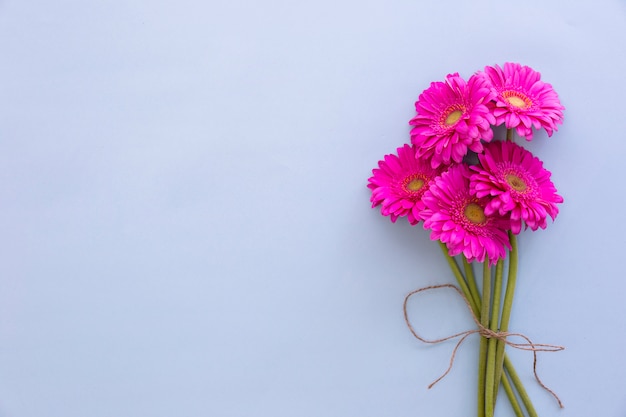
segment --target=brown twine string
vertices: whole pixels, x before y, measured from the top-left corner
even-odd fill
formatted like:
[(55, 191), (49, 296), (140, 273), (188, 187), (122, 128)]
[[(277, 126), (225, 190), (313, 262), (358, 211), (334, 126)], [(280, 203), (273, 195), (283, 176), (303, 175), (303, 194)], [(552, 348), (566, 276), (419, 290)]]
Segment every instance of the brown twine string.
[[(411, 292), (405, 297), (403, 308), (405, 321), (409, 329), (415, 338), (425, 343), (432, 344), (437, 344), (451, 339), (460, 338), (452, 352), (448, 368), (443, 374), (428, 386), (429, 390), (431, 388), (446, 376), (452, 369), (456, 354), (459, 348), (466, 338), (473, 334), (478, 334), (488, 339), (493, 338), (501, 341), (507, 345), (517, 349), (529, 351), (533, 351), (533, 372), (538, 384), (551, 394), (556, 400), (562, 409), (563, 405), (556, 393), (549, 388), (542, 382), (537, 373), (536, 367), (537, 363), (537, 352), (557, 352), (565, 349), (563, 346), (533, 343), (528, 337), (523, 334), (517, 333), (494, 331), (482, 325), (474, 313), (469, 302), (462, 292), (455, 286), (451, 284), (442, 284), (440, 285), (427, 286)], [(476, 329), (469, 330), (438, 339), (434, 340), (429, 340), (424, 338), (417, 334), (410, 322), (407, 311), (407, 305), (409, 298), (418, 293), (441, 288), (449, 288), (454, 290), (464, 301), (477, 327)], [(524, 339), (527, 343), (516, 343), (506, 339), (514, 336)]]

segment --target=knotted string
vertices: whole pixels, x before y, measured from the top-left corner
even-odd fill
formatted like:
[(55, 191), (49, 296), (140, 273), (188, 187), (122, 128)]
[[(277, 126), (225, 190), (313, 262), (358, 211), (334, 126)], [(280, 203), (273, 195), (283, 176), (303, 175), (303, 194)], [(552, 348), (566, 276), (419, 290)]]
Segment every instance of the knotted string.
[[(492, 330), (482, 325), (474, 313), (469, 302), (462, 292), (455, 286), (451, 284), (441, 284), (420, 288), (409, 293), (405, 298), (403, 308), (405, 321), (409, 329), (415, 338), (425, 343), (432, 344), (437, 344), (451, 339), (460, 338), (453, 350), (447, 370), (438, 378), (427, 387), (431, 388), (446, 376), (452, 369), (456, 354), (459, 348), (466, 338), (474, 334), (478, 334), (488, 339), (493, 338), (498, 340), (514, 348), (533, 352), (533, 370), (535, 378), (540, 386), (549, 392), (557, 401), (560, 407), (563, 408), (563, 404), (557, 395), (542, 382), (537, 373), (536, 367), (537, 363), (537, 352), (557, 352), (565, 349), (563, 346), (533, 343), (525, 334), (496, 331)], [(407, 303), (412, 296), (418, 293), (441, 288), (449, 288), (454, 290), (462, 298), (466, 305), (477, 328), (458, 333), (442, 338), (434, 340), (429, 340), (424, 338), (417, 334), (410, 322), (407, 311)], [(515, 343), (506, 338), (515, 336), (524, 339), (527, 343)]]

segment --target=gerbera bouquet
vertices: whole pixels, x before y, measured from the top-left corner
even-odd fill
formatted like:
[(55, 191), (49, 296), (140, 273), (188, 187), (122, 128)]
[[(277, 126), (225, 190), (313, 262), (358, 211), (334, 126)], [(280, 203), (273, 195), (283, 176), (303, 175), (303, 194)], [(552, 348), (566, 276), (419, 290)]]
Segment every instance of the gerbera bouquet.
[[(447, 371), (433, 385), (449, 372), (459, 345), (471, 334), (480, 333), (478, 389), (478, 417), (493, 417), (499, 386), (503, 387), (517, 417), (538, 416), (505, 350), (506, 346), (532, 351), (536, 361), (536, 352), (562, 350), (560, 346), (536, 344), (522, 334), (509, 332), (508, 328), (516, 281), (518, 259), (516, 237), (522, 230), (546, 229), (548, 216), (554, 221), (559, 211), (557, 205), (563, 202), (541, 160), (516, 142), (515, 138), (533, 139), (533, 130), (544, 129), (550, 137), (563, 120), (562, 106), (552, 86), (542, 81), (538, 72), (529, 67), (506, 62), (503, 66), (488, 66), (465, 80), (456, 73), (448, 75), (444, 82), (433, 82), (419, 97), (415, 105), (417, 115), (410, 121), (412, 145), (405, 144), (394, 154), (386, 155), (369, 179), (372, 207), (380, 207), (380, 213), (394, 221), (405, 216), (411, 225), (421, 223), (430, 233), (431, 240), (438, 241), (459, 287), (448, 284), (427, 287), (411, 292), (404, 302), (405, 319), (413, 335), (428, 344), (459, 337)], [(437, 340), (427, 340), (417, 334), (407, 316), (407, 302), (413, 294), (442, 288), (454, 289), (463, 297), (477, 325), (476, 329)], [(506, 138), (495, 138), (493, 127), (506, 125)], [(482, 286), (474, 273), (475, 263), (482, 264)], [(561, 403), (557, 396), (541, 382), (534, 368), (536, 380)]]

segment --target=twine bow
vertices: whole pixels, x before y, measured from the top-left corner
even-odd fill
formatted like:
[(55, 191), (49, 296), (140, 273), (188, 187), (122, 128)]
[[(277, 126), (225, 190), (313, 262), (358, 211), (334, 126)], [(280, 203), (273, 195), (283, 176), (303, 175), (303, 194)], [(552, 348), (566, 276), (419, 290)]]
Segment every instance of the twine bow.
[[(403, 308), (405, 321), (409, 329), (415, 338), (425, 343), (432, 344), (437, 344), (451, 339), (460, 338), (452, 352), (448, 368), (444, 373), (428, 386), (429, 390), (431, 388), (441, 380), (451, 371), (457, 351), (466, 338), (474, 334), (478, 334), (488, 339), (491, 338), (496, 339), (514, 348), (533, 352), (533, 372), (538, 384), (550, 393), (557, 401), (560, 407), (563, 408), (562, 402), (557, 395), (542, 382), (537, 373), (536, 367), (537, 363), (537, 352), (555, 352), (565, 350), (563, 346), (533, 343), (525, 334), (518, 333), (495, 331), (488, 328), (482, 325), (474, 313), (469, 302), (462, 292), (455, 286), (451, 284), (442, 284), (440, 285), (427, 286), (411, 292), (405, 297)], [(454, 334), (440, 339), (430, 340), (424, 338), (417, 334), (410, 322), (407, 311), (407, 303), (412, 296), (418, 293), (442, 288), (449, 288), (454, 290), (462, 298), (466, 305), (477, 328)], [(518, 343), (508, 340), (509, 337), (518, 337), (523, 339), (527, 342)]]

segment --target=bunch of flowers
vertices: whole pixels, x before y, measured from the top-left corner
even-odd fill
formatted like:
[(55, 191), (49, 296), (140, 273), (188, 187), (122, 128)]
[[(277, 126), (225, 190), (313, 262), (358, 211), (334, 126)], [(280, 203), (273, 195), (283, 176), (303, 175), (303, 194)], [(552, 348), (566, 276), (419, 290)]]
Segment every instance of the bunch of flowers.
[[(550, 137), (563, 119), (563, 107), (551, 85), (541, 81), (540, 73), (527, 66), (506, 62), (503, 66), (489, 66), (473, 75), (466, 81), (456, 73), (448, 75), (443, 82), (433, 82), (419, 97), (415, 105), (417, 115), (409, 122), (413, 127), (410, 134), (411, 143), (398, 148), (396, 154), (385, 155), (369, 179), (372, 207), (380, 207), (381, 214), (396, 222), (399, 217), (406, 217), (411, 225), (421, 224), (429, 231), (431, 240), (438, 241), (460, 288), (480, 328), (480, 341), (478, 392), (478, 417), (493, 417), (499, 386), (504, 388), (517, 416), (537, 416), (536, 411), (505, 352), (506, 344), (533, 351), (563, 349), (557, 346), (534, 344), (523, 335), (507, 333), (516, 280), (518, 258), (516, 236), (529, 228), (533, 231), (547, 228), (549, 216), (553, 221), (559, 212), (558, 205), (563, 202), (541, 160), (515, 141), (516, 137), (532, 140), (534, 130), (544, 129)], [(474, 265), (482, 262), (482, 292), (474, 274)], [(494, 126), (506, 125), (506, 138), (494, 138)], [(506, 339), (514, 335), (523, 337), (529, 343), (515, 344)], [(506, 278), (504, 272), (505, 262), (509, 266)], [(500, 304), (504, 288), (504, 301)]]

